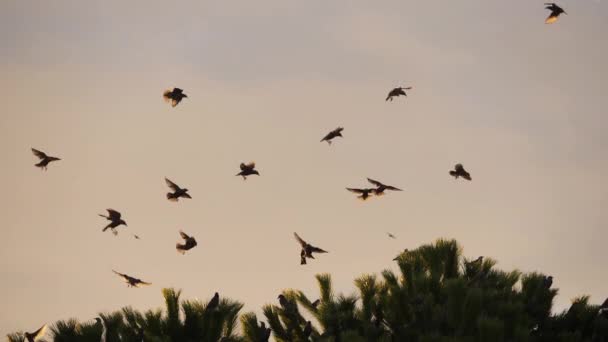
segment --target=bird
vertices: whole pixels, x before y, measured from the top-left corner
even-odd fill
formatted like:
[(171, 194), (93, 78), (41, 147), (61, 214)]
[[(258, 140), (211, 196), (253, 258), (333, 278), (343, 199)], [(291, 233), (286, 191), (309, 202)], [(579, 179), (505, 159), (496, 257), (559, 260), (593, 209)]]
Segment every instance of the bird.
[(393, 234), (389, 232), (387, 232), (388, 237), (394, 239), (396, 239), (396, 236)]
[(251, 162), (247, 164), (243, 163), (240, 164), (240, 169), (241, 171), (235, 176), (242, 176), (245, 181), (247, 177), (247, 176), (251, 175), (255, 175), (254, 174), (259, 176), (259, 172), (255, 169), (255, 162)]
[(553, 277), (551, 276), (547, 276), (549, 277), (544, 277), (543, 281), (543, 285), (545, 288), (546, 289), (550, 289), (553, 283)]
[(327, 141), (328, 145), (331, 145), (333, 139), (337, 137), (343, 137), (341, 133), (344, 129), (343, 127), (338, 127), (327, 134), (320, 142)]
[(389, 93), (385, 101), (393, 101), (393, 97), (403, 96), (407, 96), (405, 90), (410, 90), (413, 88), (411, 87), (399, 87), (392, 89)]
[(311, 304), (313, 308), (317, 309), (317, 308), (320, 303), (320, 299), (318, 299), (313, 302)]
[(266, 342), (268, 342), (271, 334), (272, 330), (271, 328), (267, 328), (264, 322), (261, 322), (260, 326), (261, 336), (261, 341)]
[(147, 282), (145, 282), (137, 278), (132, 277), (128, 275), (120, 273), (114, 270), (112, 270), (113, 272), (123, 278), (123, 279), (128, 285), (128, 287), (134, 287), (138, 288), (142, 286), (152, 285), (151, 283)]
[(287, 299), (283, 294), (281, 294), (277, 297), (279, 301), (281, 307), (286, 310), (290, 307), (290, 303)]
[(474, 260), (469, 262), (465, 262), (465, 265), (468, 267), (476, 267), (480, 266), (483, 262), (483, 256), (479, 256), (478, 258)]
[(313, 246), (302, 239), (298, 234), (294, 232), (294, 236), (295, 238), (300, 244), (302, 248), (300, 255), (301, 259), (301, 265), (307, 264), (306, 263), (306, 258), (309, 258), (314, 259), (313, 253), (328, 253), (328, 252), (320, 248)]
[(99, 216), (103, 217), (110, 221), (108, 225), (103, 228), (102, 232), (104, 232), (108, 229), (111, 229), (113, 234), (116, 235), (119, 233), (114, 229), (121, 225), (123, 225), (128, 226), (126, 222), (121, 218), (121, 213), (113, 209), (106, 209), (108, 213), (108, 215), (99, 214)]
[(368, 182), (369, 182), (375, 186), (376, 186), (376, 189), (373, 189), (373, 191), (374, 195), (378, 196), (382, 196), (383, 195), (385, 190), (398, 191), (402, 191), (402, 189), (397, 188), (393, 186), (387, 185), (384, 184), (378, 181), (374, 180), (370, 178), (367, 178)]
[(393, 260), (393, 261), (397, 261), (401, 258), (410, 251), (406, 248), (403, 252), (396, 256)]
[(456, 180), (460, 177), (469, 181), (473, 180), (472, 179), (470, 173), (465, 170), (462, 164), (459, 163), (454, 166), (454, 170), (449, 171), (449, 174), (455, 178)]
[(39, 150), (32, 148), (31, 149), (31, 150), (35, 156), (39, 158), (41, 160), (34, 166), (41, 168), (41, 170), (47, 170), (47, 167), (50, 162), (56, 161), (60, 161), (61, 159), (57, 157), (49, 156), (45, 153)]
[(367, 188), (362, 189), (356, 188), (345, 188), (349, 191), (355, 193), (360, 194), (360, 195), (356, 197), (364, 201), (368, 199), (374, 192), (375, 189)]
[(186, 254), (184, 253), (198, 245), (194, 237), (188, 235), (182, 231), (179, 232), (181, 236), (185, 241), (184, 244), (177, 243), (176, 246), (177, 251), (182, 254)]
[(208, 303), (205, 310), (209, 310), (209, 311), (217, 309), (219, 306), (220, 300), (218, 291), (217, 293), (216, 291), (214, 295), (212, 298)]
[(178, 88), (173, 88), (173, 90), (167, 90), (163, 93), (163, 97), (166, 101), (171, 103), (172, 107), (176, 106), (180, 103), (183, 98), (187, 98), (188, 97), (185, 93), (184, 94), (182, 89)]
[(44, 335), (47, 327), (47, 325), (46, 324), (34, 332), (33, 333), (25, 332), (24, 336), (27, 340), (29, 342), (33, 342)]
[(567, 14), (561, 7), (554, 3), (545, 3), (545, 9), (547, 9), (551, 11), (550, 15), (546, 18), (545, 22), (546, 24), (550, 24), (555, 23), (558, 19), (558, 18), (562, 13)]
[(303, 333), (306, 339), (308, 339), (310, 336), (312, 332), (312, 328), (311, 321), (307, 321), (307, 322), (303, 331)]
[(176, 184), (167, 178), (165, 178), (165, 183), (166, 181), (167, 186), (173, 190), (173, 192), (168, 192), (166, 196), (169, 201), (177, 202), (180, 198), (186, 198), (191, 199), (192, 197), (187, 193), (189, 189), (185, 188), (181, 188)]
[(134, 234), (133, 233), (133, 237), (138, 240), (141, 238), (137, 235), (135, 234)]

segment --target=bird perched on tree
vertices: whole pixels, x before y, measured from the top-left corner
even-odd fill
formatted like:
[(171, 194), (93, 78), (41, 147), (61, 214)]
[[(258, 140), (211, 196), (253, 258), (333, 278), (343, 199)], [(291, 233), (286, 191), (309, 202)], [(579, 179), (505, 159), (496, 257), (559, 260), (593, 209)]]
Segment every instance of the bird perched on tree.
[(108, 225), (104, 227), (102, 231), (104, 232), (108, 229), (111, 229), (113, 234), (116, 235), (119, 233), (114, 229), (121, 225), (123, 225), (128, 226), (126, 222), (121, 218), (121, 213), (113, 209), (107, 209), (108, 215), (99, 214), (99, 216), (103, 217), (110, 221)]
[(311, 321), (307, 321), (307, 322), (304, 329), (303, 330), (303, 334), (306, 339), (308, 339), (310, 336), (312, 332), (312, 326)]
[(217, 309), (219, 306), (220, 300), (218, 291), (217, 293), (216, 291), (214, 295), (207, 305), (205, 310), (209, 310), (209, 311)]
[(374, 192), (375, 189), (367, 188), (362, 189), (356, 188), (345, 188), (349, 191), (360, 195), (356, 197), (364, 201), (368, 199)]
[(374, 180), (370, 178), (367, 178), (368, 181), (375, 186), (376, 186), (376, 189), (373, 189), (373, 191), (374, 195), (378, 196), (382, 196), (383, 195), (385, 190), (398, 191), (402, 191), (402, 189), (397, 188), (393, 186), (387, 185), (384, 184), (378, 181)]
[(254, 174), (259, 176), (259, 172), (255, 169), (255, 162), (251, 162), (247, 164), (243, 163), (240, 164), (240, 169), (241, 171), (235, 176), (242, 176), (245, 181), (247, 177), (247, 176), (251, 175), (255, 175)]
[(267, 328), (264, 322), (261, 322), (260, 325), (260, 337), (262, 342), (268, 342), (272, 331), (271, 328)]
[(555, 23), (558, 19), (558, 18), (562, 13), (567, 14), (561, 7), (554, 3), (545, 3), (545, 8), (551, 11), (550, 15), (546, 18), (545, 22), (546, 24), (550, 24)]
[(115, 274), (119, 275), (128, 285), (128, 287), (134, 287), (138, 288), (142, 286), (152, 285), (150, 284), (152, 283), (145, 282), (137, 278), (132, 277), (125, 274), (120, 273), (114, 270), (112, 270)]
[(172, 107), (176, 106), (180, 103), (183, 98), (187, 98), (188, 97), (185, 93), (184, 94), (182, 89), (178, 88), (173, 88), (173, 90), (167, 90), (163, 93), (163, 97), (167, 102), (171, 103)]
[(56, 157), (49, 156), (45, 153), (39, 150), (32, 148), (31, 149), (31, 150), (35, 156), (39, 158), (41, 160), (34, 166), (41, 168), (41, 170), (47, 170), (47, 167), (50, 162), (62, 160), (60, 158)]
[(550, 289), (553, 283), (553, 277), (551, 276), (547, 276), (549, 277), (544, 277), (543, 281), (543, 285), (545, 288), (546, 289)]
[(454, 166), (454, 170), (449, 171), (449, 174), (455, 178), (457, 180), (460, 176), (461, 177), (469, 181), (473, 180), (472, 179), (469, 172), (468, 172), (464, 169), (463, 165), (459, 163)]
[(24, 335), (28, 342), (35, 342), (36, 340), (44, 335), (46, 331), (47, 326), (46, 324), (34, 332), (33, 333), (25, 332)]
[(317, 308), (320, 303), (320, 299), (318, 299), (313, 302), (311, 304), (313, 308), (317, 309)]
[(188, 235), (182, 231), (179, 232), (182, 238), (185, 241), (184, 244), (177, 243), (176, 246), (177, 251), (182, 254), (186, 254), (184, 253), (198, 245), (194, 237)]
[(181, 188), (176, 184), (167, 178), (165, 178), (165, 181), (167, 185), (173, 192), (168, 192), (166, 196), (169, 201), (177, 202), (180, 198), (186, 198), (191, 199), (192, 197), (187, 193), (189, 189), (185, 188)]
[(331, 145), (333, 139), (337, 137), (343, 137), (341, 133), (344, 129), (343, 127), (338, 127), (327, 134), (320, 142), (327, 141), (328, 145)]
[(313, 255), (313, 253), (328, 253), (328, 252), (320, 248), (313, 246), (305, 241), (301, 238), (300, 238), (298, 234), (294, 232), (294, 236), (296, 240), (300, 243), (301, 247), (302, 247), (300, 255), (301, 261), (301, 265), (307, 264), (306, 263), (306, 258), (315, 259)]
[(405, 90), (410, 90), (413, 88), (411, 87), (398, 87), (393, 89), (389, 92), (389, 93), (385, 101), (392, 101), (393, 99), (393, 97), (403, 96), (407, 96)]
[(392, 260), (397, 261), (409, 252), (409, 251), (406, 247), (403, 252), (396, 256), (396, 257)]

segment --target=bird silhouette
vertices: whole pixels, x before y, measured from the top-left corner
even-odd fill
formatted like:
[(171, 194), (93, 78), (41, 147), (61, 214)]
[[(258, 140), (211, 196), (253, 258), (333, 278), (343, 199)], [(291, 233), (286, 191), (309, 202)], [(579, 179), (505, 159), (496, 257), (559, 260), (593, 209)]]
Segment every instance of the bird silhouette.
[(561, 7), (554, 3), (545, 3), (545, 9), (547, 9), (551, 11), (551, 12), (545, 21), (546, 24), (550, 24), (555, 23), (558, 19), (558, 18), (562, 13), (567, 14)]
[(151, 283), (147, 282), (145, 282), (137, 278), (132, 277), (128, 275), (112, 270), (113, 272), (121, 277), (127, 283), (128, 287), (134, 287), (138, 288), (142, 286), (152, 285)]
[(106, 209), (108, 213), (108, 215), (99, 214), (99, 216), (103, 217), (110, 221), (108, 225), (104, 227), (102, 231), (104, 232), (108, 229), (111, 229), (113, 234), (116, 235), (119, 233), (114, 229), (121, 225), (123, 225), (127, 226), (127, 224), (121, 217), (121, 213), (113, 209)]
[(141, 238), (137, 235), (135, 234), (134, 234), (133, 233), (133, 237), (138, 240)]
[(396, 256), (393, 260), (393, 261), (397, 261), (409, 252), (409, 251), (406, 247), (403, 252)]
[(25, 332), (24, 336), (27, 340), (29, 342), (33, 342), (44, 335), (46, 331), (47, 325), (45, 324), (33, 333)]
[(455, 178), (456, 180), (460, 177), (469, 181), (473, 180), (472, 179), (470, 173), (465, 170), (462, 164), (459, 163), (454, 166), (454, 170), (449, 171), (449, 174)]
[(317, 308), (320, 303), (320, 299), (318, 299), (313, 302), (311, 304), (313, 308), (317, 309)]
[(331, 145), (333, 139), (337, 137), (343, 137), (341, 133), (344, 129), (343, 127), (338, 127), (327, 134), (320, 142), (327, 141), (328, 145)]
[(182, 231), (179, 232), (182, 238), (185, 241), (184, 244), (177, 243), (176, 246), (177, 251), (182, 254), (186, 254), (184, 253), (198, 245), (194, 237), (188, 235)]
[(180, 103), (183, 98), (187, 98), (188, 97), (185, 93), (184, 94), (182, 89), (178, 88), (173, 88), (173, 90), (167, 90), (163, 93), (163, 97), (167, 102), (171, 103), (172, 107), (176, 106)]
[(177, 202), (180, 198), (186, 198), (191, 199), (192, 197), (187, 193), (189, 189), (185, 188), (181, 188), (176, 184), (167, 178), (165, 178), (165, 181), (167, 185), (173, 192), (168, 192), (166, 196), (169, 201)]
[(261, 341), (264, 342), (268, 342), (272, 331), (271, 328), (267, 328), (264, 322), (261, 322), (260, 325), (260, 329)]
[(328, 253), (328, 252), (320, 248), (313, 246), (302, 239), (298, 234), (294, 232), (294, 236), (296, 240), (300, 243), (301, 247), (302, 247), (300, 255), (301, 261), (301, 265), (307, 264), (306, 263), (306, 258), (315, 259), (313, 255), (313, 253)]
[(208, 303), (205, 310), (212, 311), (212, 310), (216, 310), (219, 306), (220, 300), (218, 291), (217, 293), (216, 291), (214, 295), (212, 298)]
[(550, 289), (553, 283), (553, 277), (551, 276), (545, 276), (543, 280), (543, 285), (545, 289)]
[(478, 258), (472, 261), (466, 262), (465, 263), (465, 267), (469, 269), (476, 268), (480, 268), (483, 263), (483, 256), (479, 256)]
[(303, 334), (306, 339), (308, 339), (310, 336), (312, 332), (312, 326), (311, 321), (307, 321), (307, 322), (304, 329), (303, 330)]
[(394, 239), (396, 239), (396, 236), (393, 234), (389, 232), (387, 232), (388, 237)]
[(403, 96), (407, 96), (405, 90), (410, 90), (413, 88), (411, 87), (399, 87), (392, 89), (388, 94), (388, 95), (385, 101), (393, 101), (393, 97)]
[(31, 150), (35, 156), (39, 158), (41, 160), (34, 166), (41, 168), (41, 170), (47, 170), (47, 168), (48, 164), (54, 161), (58, 161), (61, 160), (60, 158), (49, 156), (45, 153), (39, 150), (32, 148), (31, 149)]
[(369, 182), (375, 186), (376, 186), (376, 189), (373, 189), (373, 193), (377, 196), (381, 196), (383, 195), (385, 190), (398, 191), (402, 191), (402, 189), (397, 188), (393, 186), (387, 185), (384, 184), (378, 181), (374, 180), (370, 178), (367, 178), (368, 182)]
[(364, 201), (366, 200), (374, 193), (375, 189), (369, 188), (359, 189), (361, 188), (345, 188), (349, 191), (360, 195), (356, 197)]
[(240, 164), (240, 169), (241, 171), (235, 176), (242, 176), (245, 181), (247, 177), (247, 176), (254, 175), (258, 175), (259, 177), (259, 173), (255, 168), (255, 162), (251, 162), (247, 164), (243, 163)]
[(284, 309), (286, 310), (290, 307), (290, 303), (287, 299), (283, 294), (281, 294), (276, 298), (278, 298), (280, 306)]

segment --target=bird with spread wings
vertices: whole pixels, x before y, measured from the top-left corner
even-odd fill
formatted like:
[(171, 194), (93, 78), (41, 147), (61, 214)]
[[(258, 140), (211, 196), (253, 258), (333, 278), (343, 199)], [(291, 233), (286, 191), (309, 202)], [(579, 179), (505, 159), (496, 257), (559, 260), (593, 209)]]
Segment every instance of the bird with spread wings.
[(298, 234), (294, 232), (294, 236), (295, 238), (300, 244), (302, 248), (300, 253), (301, 265), (303, 265), (307, 263), (305, 258), (315, 259), (313, 255), (313, 253), (328, 253), (328, 252), (320, 248), (314, 246), (308, 243), (301, 238)]
[(135, 278), (125, 274), (112, 270), (113, 272), (122, 278), (127, 283), (128, 287), (134, 287), (138, 288), (142, 286), (152, 285), (151, 283), (142, 281), (141, 279)]

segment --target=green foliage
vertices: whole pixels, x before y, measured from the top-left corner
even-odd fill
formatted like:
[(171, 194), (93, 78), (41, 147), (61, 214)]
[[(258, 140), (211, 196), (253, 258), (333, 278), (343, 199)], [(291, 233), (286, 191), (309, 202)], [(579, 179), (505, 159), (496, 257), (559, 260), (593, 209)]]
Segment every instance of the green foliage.
[[(332, 342), (408, 341), (421, 342), (478, 342), (493, 341), (550, 342), (571, 341), (608, 342), (608, 312), (600, 312), (599, 306), (590, 304), (587, 296), (575, 298), (570, 308), (561, 313), (551, 314), (557, 289), (547, 286), (544, 275), (537, 273), (523, 274), (517, 270), (506, 272), (495, 268), (496, 262), (488, 257), (476, 263), (463, 257), (461, 247), (453, 240), (438, 240), (435, 244), (424, 245), (414, 250), (404, 252), (397, 258), (398, 272), (384, 270), (378, 275), (363, 275), (355, 280), (357, 294), (335, 294), (330, 274), (316, 275), (320, 294), (311, 299), (301, 291), (287, 290), (282, 293), (284, 299), (264, 306), (262, 310), (266, 322), (261, 322), (255, 314), (250, 312), (239, 316), (243, 304), (223, 298), (217, 308), (207, 308), (207, 303), (191, 300), (181, 301), (181, 292), (173, 289), (163, 289), (165, 304), (164, 310), (150, 310), (143, 313), (128, 307), (116, 312), (99, 314), (100, 321), (79, 322), (74, 319), (59, 321), (52, 325), (50, 334), (55, 342), (88, 341), (100, 341), (103, 334), (106, 342), (218, 342), (267, 342), (271, 328), (274, 340), (281, 342), (323, 341)], [(9, 342), (24, 342), (24, 333), (15, 333), (7, 336)], [(240, 321), (240, 333), (236, 328)]]

